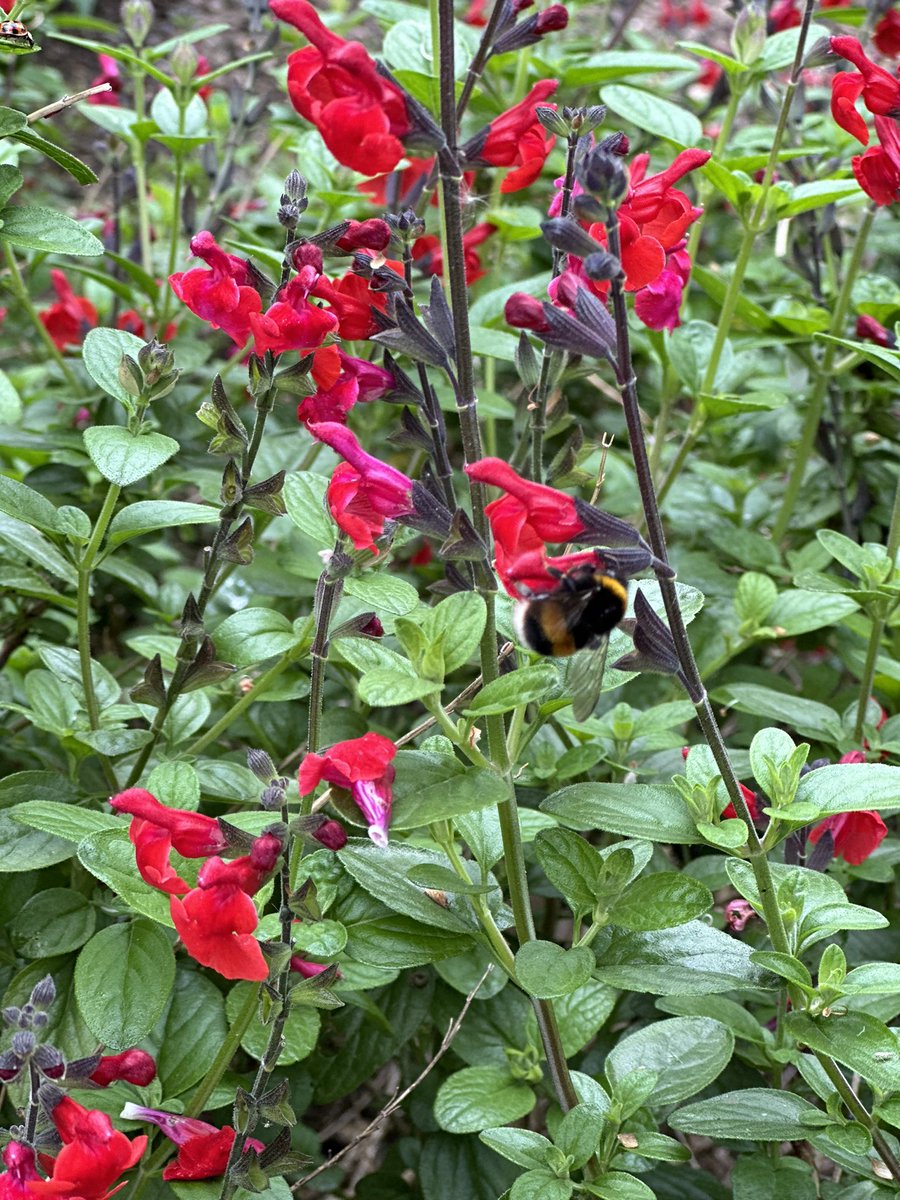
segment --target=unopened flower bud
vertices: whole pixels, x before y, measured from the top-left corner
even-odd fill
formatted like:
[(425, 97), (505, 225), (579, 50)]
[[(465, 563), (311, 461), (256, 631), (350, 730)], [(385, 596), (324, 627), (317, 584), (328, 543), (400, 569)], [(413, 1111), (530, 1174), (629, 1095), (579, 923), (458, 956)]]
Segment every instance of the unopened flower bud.
[(336, 851), (341, 849), (347, 842), (347, 835), (342, 825), (335, 820), (328, 819), (311, 835), (326, 848)]
[(630, 147), (629, 139), (623, 131), (615, 131), (599, 142), (597, 148), (606, 152), (614, 154), (623, 157), (628, 154)]
[(34, 1049), (33, 1059), (36, 1066), (47, 1078), (54, 1079), (61, 1078), (65, 1073), (65, 1059), (57, 1048), (48, 1044), (41, 1044)]
[(587, 224), (594, 224), (605, 220), (607, 213), (606, 208), (593, 196), (583, 192), (572, 199), (572, 212), (577, 219)]
[(731, 37), (731, 48), (735, 58), (745, 66), (751, 66), (762, 54), (767, 35), (765, 6), (758, 0), (748, 0), (737, 16)]
[(525, 293), (513, 293), (507, 301), (504, 310), (504, 316), (507, 324), (515, 328), (528, 329), (543, 333), (548, 327), (542, 302), (538, 299)]
[(349, 252), (364, 248), (380, 252), (387, 248), (391, 239), (391, 228), (385, 220), (378, 218), (371, 218), (364, 221), (350, 221), (348, 228), (336, 244), (337, 248)]
[(570, 130), (570, 125), (562, 114), (558, 113), (555, 108), (538, 104), (535, 108), (535, 115), (542, 126), (551, 134), (561, 137), (568, 137)]
[(56, 987), (52, 976), (48, 974), (41, 979), (33, 988), (30, 997), (30, 1002), (35, 1008), (46, 1010), (50, 1008), (56, 999)]
[(277, 777), (277, 771), (271, 758), (265, 751), (257, 749), (250, 749), (247, 754), (247, 766), (261, 782), (267, 783)]
[(568, 12), (563, 4), (554, 4), (536, 15), (536, 32), (541, 36), (553, 31), (560, 31), (566, 28), (568, 21)]
[(584, 189), (606, 205), (615, 206), (625, 195), (628, 188), (628, 177), (624, 167), (618, 156), (597, 147), (588, 154), (580, 163), (577, 172), (579, 180)]
[(192, 45), (185, 41), (180, 41), (171, 55), (170, 62), (172, 73), (176, 80), (183, 85), (188, 85), (196, 74), (199, 58)]
[(10, 1026), (18, 1025), (22, 1010), (15, 1006), (8, 1006), (3, 1008), (1, 1013), (4, 1023)]
[(164, 344), (154, 338), (143, 346), (138, 353), (138, 362), (144, 374), (146, 385), (151, 387), (157, 383), (163, 378), (173, 373), (175, 360), (173, 352)]
[(305, 268), (311, 267), (315, 272), (321, 274), (323, 267), (323, 258), (321, 248), (310, 242), (303, 242), (294, 248), (291, 254), (291, 261), (296, 271), (300, 272)]
[(286, 792), (279, 782), (271, 784), (265, 788), (260, 798), (260, 806), (265, 811), (272, 811), (280, 809)]
[(300, 172), (293, 169), (285, 179), (282, 199), (283, 203), (289, 200), (297, 202), (306, 200), (307, 194), (307, 182)]
[(24, 1059), (30, 1056), (33, 1052), (36, 1044), (36, 1040), (34, 1035), (31, 1031), (21, 1030), (15, 1033), (12, 1038), (11, 1045), (12, 1050), (20, 1059)]
[(133, 46), (140, 48), (144, 43), (152, 25), (155, 14), (153, 6), (148, 0), (123, 0), (120, 11), (120, 19), (127, 35)]
[(596, 282), (609, 281), (623, 276), (622, 264), (618, 258), (606, 251), (600, 251), (589, 254), (583, 261), (583, 269), (586, 276)]

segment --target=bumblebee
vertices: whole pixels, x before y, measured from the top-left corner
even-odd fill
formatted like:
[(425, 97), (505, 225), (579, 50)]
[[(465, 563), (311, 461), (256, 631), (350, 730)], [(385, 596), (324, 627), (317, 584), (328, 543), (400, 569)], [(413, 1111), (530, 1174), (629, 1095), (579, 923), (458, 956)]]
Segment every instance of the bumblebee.
[(0, 23), (0, 39), (17, 42), (30, 47), (34, 47), (34, 40), (27, 28), (21, 21), (15, 20), (5, 20)]
[(601, 690), (609, 634), (623, 618), (627, 609), (628, 593), (625, 582), (588, 562), (560, 575), (558, 587), (550, 592), (527, 596), (517, 603), (513, 615), (514, 628), (521, 644), (542, 656), (569, 657), (585, 651), (574, 660), (568, 672), (568, 684), (572, 693), (572, 708), (576, 720), (584, 720), (592, 714)]

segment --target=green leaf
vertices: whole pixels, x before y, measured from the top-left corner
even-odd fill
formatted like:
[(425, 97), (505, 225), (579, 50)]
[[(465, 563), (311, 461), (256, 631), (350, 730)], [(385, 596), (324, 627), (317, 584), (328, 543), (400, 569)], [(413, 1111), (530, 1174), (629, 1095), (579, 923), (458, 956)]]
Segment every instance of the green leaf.
[(123, 824), (119, 828), (103, 830), (83, 838), (78, 846), (78, 858), (85, 868), (114, 891), (134, 910), (164, 925), (174, 927), (170, 914), (168, 897), (144, 882), (137, 873), (133, 847)]
[(635, 75), (678, 72), (696, 72), (697, 66), (678, 54), (633, 50), (603, 51), (590, 57), (585, 62), (565, 68), (562, 81), (563, 90), (587, 86), (618, 78), (628, 79)]
[(92, 169), (80, 159), (55, 143), (44, 138), (29, 127), (18, 131), (15, 136), (17, 141), (38, 151), (64, 169), (80, 184), (85, 185), (96, 183), (98, 178)]
[(609, 919), (614, 924), (628, 929), (645, 931), (668, 928), (681, 925), (703, 914), (712, 906), (713, 898), (708, 888), (698, 880), (678, 872), (657, 872), (634, 881), (609, 911)]
[(420, 678), (414, 674), (387, 668), (377, 668), (366, 673), (360, 681), (358, 691), (359, 699), (371, 707), (394, 707), (424, 698), (440, 690), (440, 685), (431, 680)]
[(734, 603), (737, 614), (741, 621), (748, 623), (753, 629), (764, 623), (778, 595), (777, 587), (771, 578), (758, 572), (748, 571), (741, 576), (735, 595)]
[(522, 704), (542, 699), (547, 692), (559, 686), (557, 669), (549, 663), (524, 667), (500, 676), (482, 688), (470, 702), (464, 711), (466, 715), (477, 717), (506, 712)]
[[(769, 73), (790, 66), (795, 58), (797, 45), (801, 31), (800, 27), (793, 27), (769, 36), (766, 40), (761, 58), (754, 65), (754, 70)], [(812, 23), (806, 35), (806, 47), (812, 47), (818, 39), (830, 37), (832, 29), (827, 26)]]
[(73, 852), (71, 844), (61, 838), (45, 832), (29, 828), (15, 820), (11, 811), (2, 811), (0, 815), (0, 874), (32, 871), (61, 862), (71, 857)]
[[(691, 320), (677, 328), (672, 334), (668, 343), (669, 356), (672, 364), (685, 386), (695, 393), (700, 392), (716, 335), (716, 328), (708, 322), (700, 320)], [(724, 345), (712, 390), (726, 391), (732, 376), (734, 357), (730, 343), (726, 341)]]
[(471, 1133), (515, 1121), (527, 1115), (534, 1106), (536, 1098), (530, 1087), (513, 1079), (507, 1068), (495, 1066), (468, 1067), (451, 1075), (439, 1088), (434, 1103), (434, 1116), (440, 1127), (450, 1133)]
[(452, 757), (427, 751), (404, 751), (395, 759), (396, 775), (391, 824), (397, 830), (418, 828), (439, 820), (449, 819), (500, 803), (506, 797), (506, 784), (495, 772), (473, 767), (467, 768)]
[(286, 653), (297, 641), (291, 622), (282, 614), (274, 609), (249, 607), (235, 612), (218, 625), (213, 634), (217, 655), (238, 667), (246, 667)]
[(117, 513), (110, 526), (108, 544), (111, 549), (129, 539), (157, 529), (164, 529), (196, 524), (214, 523), (217, 519), (217, 512), (213, 507), (194, 503), (171, 501), (141, 501), (126, 506)]
[(97, 933), (80, 952), (75, 969), (75, 992), (80, 1012), (85, 1022), (101, 1043), (117, 1050), (130, 1047), (141, 1041), (156, 1023), (166, 1006), (175, 977), (175, 960), (170, 940), (158, 926), (147, 920), (138, 919), (126, 924), (111, 925)]
[(91, 460), (104, 478), (121, 487), (125, 487), (143, 478), (167, 461), (179, 450), (179, 443), (165, 435), (157, 433), (147, 433), (136, 437), (122, 426), (94, 426), (84, 431), (84, 443)]
[(566, 829), (559, 828), (540, 831), (535, 841), (535, 851), (542, 868), (550, 881), (562, 894), (573, 910), (589, 910), (593, 908), (597, 895), (597, 887), (602, 869), (602, 860), (597, 852), (585, 839)]
[(100, 833), (101, 829), (121, 829), (121, 821), (110, 812), (97, 812), (93, 809), (85, 809), (77, 804), (61, 804), (56, 800), (25, 800), (25, 804), (18, 804), (10, 814), (15, 820), (33, 829), (41, 829), (43, 833), (52, 833), (58, 838), (78, 842), (92, 833)]
[(165, 805), (187, 811), (196, 811), (199, 805), (200, 795), (200, 786), (196, 770), (190, 763), (182, 761), (165, 761), (158, 764), (153, 770), (147, 780), (147, 789)]
[(850, 971), (843, 981), (842, 988), (845, 994), (900, 994), (900, 964), (883, 962), (865, 963)]
[(450, 907), (446, 909), (438, 905), (408, 880), (408, 873), (415, 866), (423, 864), (440, 865), (450, 869), (451, 865), (446, 856), (407, 845), (392, 843), (383, 848), (355, 840), (338, 852), (338, 858), (353, 878), (370, 894), (394, 911), (430, 925), (456, 932), (467, 932), (474, 929), (476, 925), (473, 914), (460, 906), (465, 902), (450, 898)]
[(345, 947), (347, 940), (347, 929), (339, 922), (325, 919), (313, 922), (299, 922), (294, 925), (293, 934), (295, 946), (299, 953), (308, 953), (323, 959), (336, 957)]
[(788, 1157), (773, 1158), (761, 1154), (757, 1155), (740, 1155), (732, 1173), (733, 1200), (816, 1200), (818, 1192), (810, 1164), (798, 1158)]
[(0, 370), (0, 425), (16, 425), (21, 419), (23, 408), (22, 400), (16, 388), (5, 371)]
[(842, 739), (843, 733), (839, 715), (831, 708), (823, 704), (798, 696), (793, 692), (781, 692), (760, 685), (736, 683), (717, 687), (712, 695), (717, 702), (751, 714), (782, 723), (800, 734), (835, 743)]
[(731, 991), (737, 987), (767, 987), (766, 976), (750, 961), (750, 949), (733, 938), (698, 921), (692, 921), (675, 929), (649, 932), (614, 931), (606, 948), (598, 951), (598, 965), (595, 972), (596, 978), (614, 987), (658, 995), (688, 995)]
[(525, 1129), (501, 1127), (482, 1130), (479, 1134), (479, 1139), (497, 1153), (520, 1166), (527, 1168), (534, 1168), (542, 1166), (546, 1160), (547, 1152), (551, 1150), (554, 1144), (541, 1134)]
[(85, 943), (93, 934), (96, 923), (96, 910), (83, 895), (66, 888), (50, 888), (29, 898), (7, 927), (18, 953), (27, 958), (38, 959), (71, 952)]
[(681, 795), (674, 786), (663, 785), (603, 783), (583, 783), (569, 786), (553, 794), (541, 803), (541, 811), (552, 814), (565, 824), (580, 830), (600, 829), (608, 832), (657, 842), (677, 844), (694, 844), (699, 841), (694, 822)]
[(177, 1096), (194, 1086), (209, 1070), (227, 1035), (224, 1001), (220, 990), (212, 981), (194, 969), (178, 968), (170, 1003), (161, 1026), (157, 1028), (158, 1048), (155, 1053), (159, 1077), (164, 1087), (166, 1096)]
[(848, 339), (836, 337), (818, 332), (815, 336), (816, 341), (828, 342), (856, 352), (861, 357), (877, 366), (895, 379), (900, 381), (900, 351)]
[(56, 508), (43, 495), (24, 484), (4, 475), (0, 475), (0, 511), (4, 512), (18, 520), (49, 532), (57, 532), (60, 527), (59, 515)]
[(859, 608), (858, 603), (849, 596), (802, 589), (786, 589), (779, 594), (769, 617), (769, 622), (778, 638), (793, 637), (816, 629), (829, 627), (837, 624)]
[(855, 179), (827, 179), (813, 181), (797, 185), (793, 188), (789, 202), (778, 210), (779, 219), (785, 219), (809, 211), (826, 206), (845, 199), (860, 197), (864, 194)]
[(570, 1057), (583, 1048), (606, 1022), (615, 1007), (617, 993), (611, 988), (592, 979), (570, 994), (558, 998), (553, 1002), (566, 1058)]
[(570, 994), (586, 983), (591, 976), (594, 966), (594, 954), (586, 947), (577, 947), (567, 950), (552, 941), (532, 940), (521, 946), (516, 955), (516, 976), (521, 987), (530, 994), (540, 999), (548, 999)]
[(797, 985), (807, 992), (811, 991), (813, 986), (809, 971), (801, 961), (789, 954), (776, 952), (754, 951), (751, 956), (753, 962), (764, 969), (768, 970)]
[(484, 600), (477, 592), (465, 591), (447, 597), (434, 608), (428, 610), (423, 614), (422, 627), (428, 641), (436, 643), (443, 657), (446, 675), (467, 663), (478, 647), (485, 625), (487, 611)]
[(0, 238), (21, 248), (46, 253), (57, 253), (75, 256), (100, 256), (105, 252), (102, 242), (81, 224), (70, 217), (54, 209), (40, 206), (13, 205), (0, 209)]
[(523, 1173), (514, 1182), (508, 1194), (510, 1200), (569, 1200), (575, 1189), (575, 1185), (568, 1179), (564, 1179), (547, 1169), (538, 1169)]
[[(474, 1138), (438, 1133), (425, 1136), (417, 1166), (417, 1181), (422, 1190), (423, 1200), (496, 1200), (512, 1182), (515, 1172), (506, 1162)], [(394, 1187), (381, 1200), (400, 1200)]]
[(729, 1062), (734, 1048), (734, 1036), (726, 1026), (715, 1020), (703, 1017), (678, 1017), (650, 1024), (627, 1036), (613, 1047), (606, 1059), (605, 1071), (615, 1093), (616, 1084), (636, 1070), (648, 1070), (657, 1073), (658, 1077), (650, 1102), (653, 1106), (673, 1104), (703, 1089), (717, 1077)]
[(674, 143), (681, 148), (697, 145), (702, 136), (702, 127), (698, 118), (682, 106), (636, 88), (616, 84), (603, 87), (600, 94), (603, 102), (618, 115), (638, 128)]
[(680, 41), (675, 44), (681, 49), (698, 56), (702, 59), (707, 59), (719, 64), (728, 75), (736, 75), (747, 71), (748, 67), (736, 59), (720, 51), (715, 50), (704, 44), (691, 41)]
[[(472, 948), (473, 942), (470, 934), (455, 933), (428, 925), (397, 913), (390, 916), (348, 923), (346, 952), (348, 957), (360, 963), (387, 969), (405, 969), (463, 954)], [(439, 907), (431, 901), (433, 909)]]
[(350, 576), (343, 582), (346, 594), (360, 600), (368, 607), (376, 611), (382, 616), (386, 613), (393, 616), (401, 616), (414, 610), (419, 606), (420, 600), (416, 589), (404, 579), (383, 573), (369, 572), (361, 576)]
[(862, 1011), (850, 1011), (842, 1016), (814, 1017), (801, 1011), (787, 1014), (787, 1027), (793, 1037), (813, 1050), (828, 1055), (857, 1073), (872, 1086), (881, 1092), (894, 1092), (900, 1089), (900, 1064), (897, 1041), (892, 1031), (874, 1016)]
[(580, 1169), (597, 1150), (602, 1132), (604, 1120), (603, 1112), (585, 1103), (579, 1103), (565, 1114), (554, 1135), (555, 1144), (561, 1152), (571, 1159), (573, 1168)]
[(590, 1194), (600, 1197), (604, 1200), (655, 1200), (656, 1195), (648, 1185), (634, 1176), (623, 1172), (609, 1171), (601, 1179), (586, 1185), (585, 1190)]
[(6, 106), (0, 106), (0, 138), (5, 138), (27, 128), (27, 119), (26, 114)]
[(667, 1123), (679, 1132), (731, 1139), (770, 1141), (806, 1140), (809, 1130), (803, 1118), (820, 1111), (807, 1101), (791, 1093), (763, 1088), (749, 1088), (725, 1093), (681, 1108), (667, 1118)]
[(796, 803), (811, 804), (822, 817), (838, 813), (869, 810), (888, 812), (900, 809), (900, 768), (880, 763), (847, 764), (828, 765), (807, 773), (800, 781), (795, 798)]
[(288, 473), (285, 478), (282, 494), (285, 501), (287, 514), (292, 523), (310, 538), (318, 548), (330, 547), (334, 544), (336, 527), (328, 512), (325, 500), (328, 477), (310, 472), (298, 473)]
[[(283, 1047), (278, 1057), (278, 1063), (283, 1066), (298, 1062), (310, 1055), (316, 1046), (321, 1023), (320, 1013), (314, 1008), (306, 1005), (293, 1007), (288, 1016), (284, 1031)], [(241, 1045), (254, 1059), (261, 1059), (265, 1053), (271, 1031), (259, 1020), (253, 1020), (241, 1038)], [(242, 981), (233, 986), (227, 996), (225, 1007), (229, 1024), (233, 1025), (250, 995), (259, 989), (255, 983)]]

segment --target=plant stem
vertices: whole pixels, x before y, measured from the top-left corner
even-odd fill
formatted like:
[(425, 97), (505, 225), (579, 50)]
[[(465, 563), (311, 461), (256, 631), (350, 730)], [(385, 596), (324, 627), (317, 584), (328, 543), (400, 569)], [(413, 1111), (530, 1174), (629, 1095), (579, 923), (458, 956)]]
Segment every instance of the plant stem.
[(82, 386), (41, 320), (22, 277), (11, 243), (4, 240), (3, 249), (6, 264), (10, 273), (10, 281), (9, 286), (22, 310), (27, 314), (47, 353), (60, 369), (71, 389), (78, 395), (82, 395), (84, 390)]
[[(806, 415), (794, 456), (790, 477), (784, 493), (778, 515), (772, 527), (772, 540), (777, 543), (785, 536), (813, 449), (821, 420), (825, 398), (831, 382), (834, 361), (841, 348), (832, 342), (826, 345), (813, 392), (808, 402)], [(870, 206), (866, 211), (858, 233), (851, 258), (835, 301), (829, 328), (829, 335), (839, 336), (843, 334), (853, 286), (860, 268), (867, 240), (875, 218), (876, 209)]]
[[(256, 1011), (261, 989), (257, 987), (250, 992), (234, 1023), (230, 1028), (217, 1054), (183, 1114), (188, 1117), (198, 1117), (202, 1112), (239, 1046), (240, 1042)], [(175, 1144), (167, 1139), (163, 1139), (148, 1159), (140, 1167), (128, 1200), (139, 1200), (152, 1176), (176, 1150)]]
[[(879, 615), (873, 618), (860, 685), (854, 734), (855, 741), (861, 746), (863, 738), (863, 728), (876, 670), (877, 658), (888, 615), (888, 611), (882, 611)], [(900, 548), (900, 479), (897, 480), (886, 549), (892, 575), (896, 570), (897, 553)]]
[[(113, 515), (121, 488), (115, 484), (110, 484), (90, 538), (78, 563), (77, 616), (78, 645), (82, 684), (90, 728), (95, 731), (100, 729), (100, 709), (93, 682), (90, 625), (91, 591), (91, 575), (94, 562)], [(107, 756), (98, 752), (96, 756), (108, 784), (114, 791), (118, 791), (118, 783), (115, 773)]]
[[(126, 139), (130, 152), (134, 176), (140, 248), (141, 252), (141, 265), (145, 272), (153, 274), (150, 224), (147, 197), (147, 183), (144, 147), (140, 139), (132, 135)], [(145, 77), (140, 67), (136, 66), (131, 71), (137, 120), (139, 122), (145, 119)]]
[(680, 472), (706, 421), (703, 397), (713, 392), (723, 351), (730, 333), (736, 307), (741, 295), (745, 274), (751, 260), (756, 237), (768, 227), (767, 204), (795, 93), (799, 84), (808, 31), (815, 0), (806, 0), (793, 66), (780, 109), (777, 124), (755, 207), (745, 226), (741, 244), (721, 309), (713, 345), (685, 437), (660, 486), (658, 500), (662, 502)]
[[(318, 749), (323, 705), (325, 673), (329, 650), (328, 633), (333, 613), (343, 591), (343, 579), (332, 574), (329, 565), (321, 574), (316, 587), (314, 610), (315, 632), (310, 650), (311, 666), (308, 718), (307, 752), (311, 753)], [(302, 798), (302, 809), (304, 813), (311, 811), (312, 795)], [(334, 551), (335, 556), (341, 554), (343, 539), (339, 538)]]
[[(199, 641), (199, 637), (182, 637), (177, 654), (176, 668), (169, 682), (164, 703), (158, 708), (151, 726), (151, 738), (141, 751), (130, 773), (127, 786), (132, 786), (138, 781), (159, 739), (165, 721), (180, 694)], [(205, 550), (205, 565), (200, 592), (196, 601), (196, 609), (202, 619), (214, 591), (221, 572), (226, 566), (219, 557), (219, 551), (244, 508), (241, 497), (220, 509), (218, 526), (211, 545)], [(268, 416), (274, 406), (277, 392), (273, 383), (257, 398), (254, 424), (249, 443), (243, 451), (241, 469), (241, 492), (245, 490), (249, 482)]]
[[(680, 609), (673, 579), (658, 571), (658, 579), (681, 669), (681, 679), (695, 708), (698, 719), (736, 813), (748, 828), (748, 861), (752, 869), (771, 943), (777, 952), (790, 954), (791, 948), (784, 923), (769, 862), (729, 759), (725, 745), (698, 671)], [(667, 550), (642, 431), (635, 378), (632, 365), (623, 279), (619, 277), (610, 283), (617, 338), (616, 368), (651, 548), (655, 556), (664, 563), (668, 563)], [(816, 1056), (854, 1116), (869, 1129), (875, 1144), (895, 1179), (900, 1180), (900, 1167), (872, 1118), (845, 1080), (837, 1064), (827, 1056), (817, 1052)], [(620, 242), (617, 216), (611, 212), (607, 224), (610, 252), (619, 257)], [(795, 1008), (801, 1008), (800, 997), (793, 996)]]

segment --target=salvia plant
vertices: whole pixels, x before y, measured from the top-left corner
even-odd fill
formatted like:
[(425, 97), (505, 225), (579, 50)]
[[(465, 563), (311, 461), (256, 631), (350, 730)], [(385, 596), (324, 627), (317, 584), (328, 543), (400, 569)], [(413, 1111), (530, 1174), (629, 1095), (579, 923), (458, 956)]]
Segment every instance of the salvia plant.
[(900, 480), (897, 432), (900, 8), (888, 0), (588, 1), (533, 9), (530, 0), (362, 0), (357, 4), (278, 0), (207, 12), (125, 0), (119, 14), (16, 0), (2, 23), (0, 449), (0, 758), (2, 1200), (198, 1200), (352, 1196), (364, 1200), (875, 1200), (900, 1191), (900, 934), (891, 815), (900, 809)]

